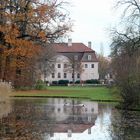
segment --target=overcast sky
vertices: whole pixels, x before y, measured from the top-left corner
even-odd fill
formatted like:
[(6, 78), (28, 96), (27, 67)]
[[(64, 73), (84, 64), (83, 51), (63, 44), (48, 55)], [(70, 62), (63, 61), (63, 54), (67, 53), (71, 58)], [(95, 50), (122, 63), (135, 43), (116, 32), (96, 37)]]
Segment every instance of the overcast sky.
[(100, 53), (100, 47), (102, 43), (102, 45), (104, 49), (104, 55), (109, 55), (110, 51), (109, 43), (110, 45), (109, 36), (109, 29), (115, 25), (117, 17), (114, 9), (114, 2), (117, 0), (69, 0), (72, 6), (70, 8), (70, 16), (73, 21), (74, 21), (73, 31), (74, 32), (70, 33), (70, 38), (72, 38), (72, 41), (75, 42), (83, 42), (86, 46), (87, 44), (87, 42), (90, 41), (92, 42), (92, 48), (98, 53)]

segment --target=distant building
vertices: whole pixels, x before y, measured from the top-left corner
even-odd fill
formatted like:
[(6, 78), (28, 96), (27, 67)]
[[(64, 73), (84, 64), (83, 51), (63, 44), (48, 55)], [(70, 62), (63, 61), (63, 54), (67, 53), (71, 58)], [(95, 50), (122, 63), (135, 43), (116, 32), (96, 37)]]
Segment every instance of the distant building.
[(70, 39), (69, 38), (68, 43), (56, 43), (52, 44), (52, 46), (56, 52), (56, 54), (54, 57), (56, 58), (56, 62), (53, 63), (55, 64), (52, 64), (54, 68), (54, 71), (48, 75), (44, 77), (42, 77), (43, 80), (48, 81), (51, 83), (53, 81), (65, 80), (74, 81), (74, 82), (78, 80), (81, 81), (83, 81), (93, 79), (99, 79), (98, 68), (98, 61), (94, 50), (91, 49), (91, 42), (88, 42), (88, 46), (87, 46), (82, 43), (72, 43), (72, 40)]

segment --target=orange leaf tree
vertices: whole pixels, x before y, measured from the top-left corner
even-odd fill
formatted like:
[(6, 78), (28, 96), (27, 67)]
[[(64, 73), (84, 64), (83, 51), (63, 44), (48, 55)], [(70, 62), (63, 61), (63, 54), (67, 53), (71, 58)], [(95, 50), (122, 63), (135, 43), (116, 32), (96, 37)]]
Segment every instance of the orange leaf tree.
[(52, 43), (65, 35), (70, 28), (69, 16), (63, 6), (66, 3), (55, 0), (1, 0), (0, 3), (0, 78), (7, 81), (11, 81), (15, 86), (25, 86), (33, 84), (36, 74), (36, 64), (38, 59), (42, 53), (42, 46), (46, 46), (44, 44)]

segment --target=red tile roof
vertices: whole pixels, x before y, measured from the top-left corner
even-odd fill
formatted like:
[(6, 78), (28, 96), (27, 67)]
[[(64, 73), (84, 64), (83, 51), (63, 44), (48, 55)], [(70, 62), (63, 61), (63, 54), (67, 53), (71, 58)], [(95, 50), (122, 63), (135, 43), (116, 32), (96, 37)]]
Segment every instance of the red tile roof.
[(56, 43), (54, 44), (53, 45), (53, 46), (56, 52), (94, 52), (94, 50), (93, 50), (82, 43), (72, 43), (72, 46), (68, 46), (68, 44), (66, 43)]
[(90, 128), (95, 124), (93, 123), (89, 124), (55, 124), (57, 125), (53, 128), (52, 128), (54, 133), (67, 133), (67, 132), (69, 129), (72, 130), (72, 133), (81, 133)]

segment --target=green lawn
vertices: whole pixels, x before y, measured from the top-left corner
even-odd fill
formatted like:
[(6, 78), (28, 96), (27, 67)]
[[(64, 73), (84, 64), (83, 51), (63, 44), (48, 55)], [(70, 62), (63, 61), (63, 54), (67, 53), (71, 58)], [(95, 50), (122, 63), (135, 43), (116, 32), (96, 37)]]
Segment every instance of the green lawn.
[(113, 93), (111, 89), (104, 87), (48, 87), (47, 90), (39, 90), (23, 91), (16, 91), (12, 93), (12, 96), (19, 97), (65, 97), (82, 98), (89, 99), (99, 101), (119, 101), (120, 99), (119, 95), (117, 93)]

